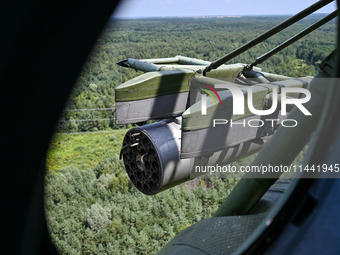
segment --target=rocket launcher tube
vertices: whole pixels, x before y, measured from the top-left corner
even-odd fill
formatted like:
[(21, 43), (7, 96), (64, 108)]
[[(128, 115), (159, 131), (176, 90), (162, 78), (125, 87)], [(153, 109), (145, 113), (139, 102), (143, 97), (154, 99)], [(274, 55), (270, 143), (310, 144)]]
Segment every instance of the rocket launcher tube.
[(161, 67), (152, 63), (145, 62), (145, 61), (138, 60), (131, 58), (127, 58), (129, 59), (122, 60), (116, 63), (119, 65), (123, 67), (127, 67), (131, 68), (145, 72), (159, 71)]

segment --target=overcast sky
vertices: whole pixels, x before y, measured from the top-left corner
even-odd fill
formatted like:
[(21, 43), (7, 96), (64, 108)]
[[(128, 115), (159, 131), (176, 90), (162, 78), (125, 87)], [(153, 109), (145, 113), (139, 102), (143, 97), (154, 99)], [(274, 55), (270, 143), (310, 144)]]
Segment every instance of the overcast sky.
[[(221, 15), (259, 15), (282, 14), (294, 14), (302, 10), (312, 4), (316, 2), (316, 0), (121, 0), (121, 1), (113, 16), (122, 18), (123, 17), (150, 17), (183, 16)], [(336, 4), (335, 1), (316, 12), (323, 13), (330, 13), (336, 9)]]

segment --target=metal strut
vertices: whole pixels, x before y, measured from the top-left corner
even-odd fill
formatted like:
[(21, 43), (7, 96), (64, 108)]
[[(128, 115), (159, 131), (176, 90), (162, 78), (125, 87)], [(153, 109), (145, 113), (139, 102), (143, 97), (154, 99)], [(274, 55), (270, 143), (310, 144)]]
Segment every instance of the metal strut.
[(252, 69), (252, 67), (262, 63), (263, 62), (278, 52), (287, 47), (298, 40), (316, 29), (325, 24), (336, 17), (337, 17), (337, 11), (334, 11), (334, 12), (330, 14), (316, 23), (310, 26), (294, 36), (275, 48), (261, 56), (256, 59), (248, 68)]
[(325, 6), (334, 1), (335, 0), (320, 0), (302, 11), (295, 15), (261, 35), (244, 45), (225, 56), (213, 62), (207, 67), (203, 71), (203, 75), (206, 76), (206, 72), (210, 71), (217, 68), (223, 64), (256, 45), (267, 39), (273, 35), (279, 32), (295, 23), (319, 9)]

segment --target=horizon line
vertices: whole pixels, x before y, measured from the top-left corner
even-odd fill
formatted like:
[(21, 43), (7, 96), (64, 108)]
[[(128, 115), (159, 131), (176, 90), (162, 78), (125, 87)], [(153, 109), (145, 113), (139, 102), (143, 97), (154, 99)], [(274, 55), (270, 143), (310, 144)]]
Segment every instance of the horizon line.
[[(295, 15), (293, 14), (243, 14), (245, 15), (239, 14), (235, 14), (233, 15), (228, 14), (224, 15), (192, 15), (186, 16), (182, 15), (172, 16), (130, 16), (132, 17), (127, 16), (121, 17), (117, 17), (113, 15), (109, 18), (112, 19), (140, 19), (159, 18), (189, 18), (208, 17), (215, 17), (236, 18), (254, 16), (286, 16)], [(313, 15), (326, 15), (331, 13), (313, 13), (306, 17), (307, 18)]]

